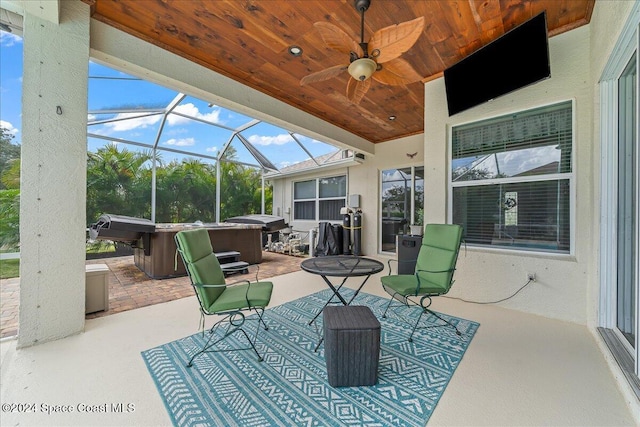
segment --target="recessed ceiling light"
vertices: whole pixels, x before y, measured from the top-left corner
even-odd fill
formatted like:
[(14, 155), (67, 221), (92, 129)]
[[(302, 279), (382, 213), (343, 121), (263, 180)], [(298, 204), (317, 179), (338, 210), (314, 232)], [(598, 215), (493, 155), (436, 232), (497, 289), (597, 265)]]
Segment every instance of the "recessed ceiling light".
[(396, 119), (396, 116), (394, 115), (390, 115), (388, 118), (388, 120), (393, 121), (397, 120)]
[(293, 45), (288, 48), (289, 53), (293, 56), (299, 56), (301, 55), (303, 51), (301, 47), (294, 45)]

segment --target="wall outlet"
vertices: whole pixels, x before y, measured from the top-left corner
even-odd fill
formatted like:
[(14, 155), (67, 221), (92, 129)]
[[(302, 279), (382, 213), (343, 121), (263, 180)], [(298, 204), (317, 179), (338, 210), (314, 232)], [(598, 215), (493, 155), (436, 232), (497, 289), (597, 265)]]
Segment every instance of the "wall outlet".
[(528, 272), (527, 275), (527, 280), (534, 281), (536, 281), (536, 276), (535, 272)]

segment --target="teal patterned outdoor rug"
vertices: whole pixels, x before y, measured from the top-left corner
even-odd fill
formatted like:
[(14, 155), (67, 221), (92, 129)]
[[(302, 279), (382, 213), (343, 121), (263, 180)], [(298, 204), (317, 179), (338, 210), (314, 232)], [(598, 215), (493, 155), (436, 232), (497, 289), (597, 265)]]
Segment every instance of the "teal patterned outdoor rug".
[[(331, 294), (329, 289), (267, 310), (264, 316), (270, 330), (261, 330), (258, 339), (258, 351), (264, 355), (264, 362), (258, 362), (254, 351), (207, 353), (197, 356), (191, 369), (185, 366), (191, 355), (201, 348), (203, 339), (200, 333), (142, 352), (143, 357), (159, 391), (174, 424), (182, 426), (425, 426), (479, 326), (476, 322), (443, 315), (457, 325), (464, 337), (458, 337), (452, 327), (437, 327), (416, 331), (413, 343), (407, 341), (410, 328), (390, 313), (385, 320), (381, 317), (388, 300), (361, 292), (352, 304), (369, 306), (381, 323), (381, 349), (377, 385), (372, 387), (332, 387), (328, 384), (323, 346), (314, 353), (322, 326), (322, 315), (316, 320), (317, 328), (308, 325), (309, 320), (321, 309)], [(241, 334), (230, 337), (242, 346), (247, 344)], [(439, 320), (430, 315), (427, 320), (439, 324)]]

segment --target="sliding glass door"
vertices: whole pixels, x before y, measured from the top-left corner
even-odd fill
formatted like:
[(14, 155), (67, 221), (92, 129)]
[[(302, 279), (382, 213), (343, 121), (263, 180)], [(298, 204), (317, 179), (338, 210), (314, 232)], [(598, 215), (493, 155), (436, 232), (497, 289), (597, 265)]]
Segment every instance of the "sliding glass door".
[(628, 63), (618, 81), (618, 165), (617, 248), (617, 276), (616, 327), (631, 347), (635, 349), (637, 344), (636, 318), (637, 312), (636, 299), (638, 280), (637, 276), (638, 266), (637, 238), (638, 222), (638, 159), (637, 118), (637, 67), (636, 52)]
[(395, 253), (396, 249), (396, 239), (397, 235), (409, 234), (410, 225), (423, 225), (424, 193), (424, 167), (410, 167), (398, 169), (390, 169), (381, 171), (381, 190), (380, 213), (381, 222), (380, 241), (380, 251)]
[(601, 145), (600, 228), (600, 295), (598, 331), (611, 351), (621, 370), (636, 394), (640, 399), (640, 343), (637, 336), (640, 325), (640, 314), (638, 310), (640, 303), (640, 263), (638, 259), (640, 255), (639, 187), (640, 151), (638, 147), (639, 124), (638, 120), (639, 90), (638, 83), (640, 24), (640, 1), (634, 6), (606, 65), (600, 80), (600, 137)]

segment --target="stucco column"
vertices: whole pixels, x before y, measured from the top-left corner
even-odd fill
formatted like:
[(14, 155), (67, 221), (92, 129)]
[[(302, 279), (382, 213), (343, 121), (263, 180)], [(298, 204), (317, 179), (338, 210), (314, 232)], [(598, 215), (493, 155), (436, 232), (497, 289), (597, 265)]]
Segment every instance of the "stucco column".
[(84, 329), (86, 159), (87, 86), (89, 51), (89, 6), (78, 1), (61, 2), (60, 23), (56, 24), (24, 12), (24, 55), (21, 178), (20, 237), (21, 241), (19, 347), (24, 347), (78, 333)]

